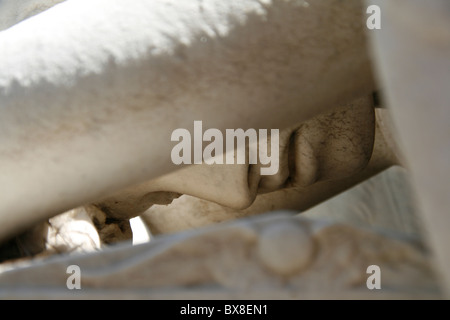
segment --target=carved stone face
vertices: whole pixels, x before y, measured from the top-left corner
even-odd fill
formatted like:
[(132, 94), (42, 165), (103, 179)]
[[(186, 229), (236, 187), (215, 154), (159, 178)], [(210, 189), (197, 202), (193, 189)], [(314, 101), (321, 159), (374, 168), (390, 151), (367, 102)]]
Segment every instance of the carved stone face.
[[(392, 163), (384, 149), (381, 153), (371, 101), (367, 97), (317, 116), (320, 111), (375, 90), (361, 22), (362, 1), (318, 0), (309, 3), (298, 1), (226, 1), (170, 2), (103, 0), (93, 1), (68, 1), (52, 12), (0, 33), (0, 214), (0, 241), (29, 225), (75, 206), (96, 201), (97, 207), (87, 204), (68, 213), (96, 235), (90, 247), (99, 248), (101, 241), (127, 239), (131, 236), (127, 218), (142, 214), (156, 234), (200, 225), (279, 208), (301, 210), (322, 201)], [(422, 295), (435, 287), (430, 257), (416, 244), (346, 226), (322, 227), (292, 217), (253, 222), (189, 236), (162, 238), (143, 248), (126, 247), (97, 256), (64, 259), (87, 267), (87, 285), (96, 288), (141, 288), (140, 292), (159, 292), (162, 286), (205, 289), (204, 284), (217, 284), (233, 292), (246, 288), (241, 293), (287, 288), (289, 298), (327, 282), (321, 293), (351, 288), (357, 299), (365, 289), (366, 264), (382, 265), (384, 287), (419, 290)], [(450, 265), (448, 222), (449, 149), (442, 146), (448, 140), (449, 6), (446, 0), (427, 2), (416, 0), (372, 1), (382, 6), (383, 28), (373, 32), (383, 83), (396, 111), (411, 167), (424, 203), (436, 254), (443, 271)], [(168, 140), (160, 139), (177, 127), (187, 126), (200, 115), (222, 130), (231, 126), (281, 126), (280, 170), (273, 176), (260, 176), (260, 165), (194, 165), (174, 172), (168, 160)], [(61, 260), (7, 274), (0, 269), (0, 296), (14, 294), (14, 286), (32, 284), (30, 296), (66, 285), (66, 265)], [(63, 0), (0, 0), (0, 31)], [(81, 227), (71, 230), (64, 219), (55, 218), (52, 226), (54, 233), (79, 233)], [(39, 225), (28, 236), (47, 234)], [(117, 190), (145, 180), (149, 181), (113, 194)], [(450, 289), (450, 276), (444, 272), (446, 290)], [(64, 247), (64, 238), (54, 243), (55, 249)], [(32, 241), (36, 248), (47, 244)], [(164, 11), (164, 22), (156, 18)], [(181, 264), (187, 272), (176, 272)]]
[[(257, 193), (280, 189), (286, 181), (307, 184), (315, 180), (330, 179), (339, 172), (331, 158), (326, 161), (321, 142), (328, 129), (316, 135), (306, 126), (299, 130), (299, 135), (286, 131), (286, 152), (280, 160), (284, 166), (279, 175), (262, 179), (245, 165), (239, 168), (195, 166), (177, 174), (178, 179), (157, 178), (176, 169), (170, 160), (170, 133), (177, 128), (186, 128), (199, 119), (220, 130), (231, 128), (285, 128), (306, 120), (344, 101), (349, 101), (375, 89), (363, 25), (354, 21), (361, 21), (363, 5), (361, 1), (317, 0), (305, 7), (294, 1), (222, 1), (165, 3), (161, 2), (115, 0), (118, 6), (112, 6), (109, 0), (97, 0), (94, 5), (83, 1), (65, 1), (47, 11), (0, 32), (0, 67), (0, 100), (2, 112), (0, 119), (0, 186), (3, 190), (0, 205), (0, 242), (38, 222), (75, 207), (98, 200), (130, 186), (153, 179), (153, 187), (136, 194), (137, 200), (150, 192), (188, 193), (232, 207), (243, 208), (251, 204)], [(312, 147), (317, 153), (312, 158), (298, 157), (300, 167), (294, 165), (292, 153), (297, 147), (289, 142), (298, 141), (301, 151)], [(143, 209), (138, 207), (124, 216), (136, 215)], [(357, 159), (354, 168), (361, 164)]]
[[(25, 234), (31, 239), (46, 239), (44, 246), (52, 249), (61, 247), (60, 243), (65, 243), (70, 250), (72, 242), (81, 241), (70, 236), (63, 241), (51, 235), (50, 231), (73, 225), (77, 227), (76, 223), (93, 221), (88, 227), (97, 231), (99, 235), (91, 230), (83, 230), (83, 239), (93, 237), (102, 243), (106, 243), (129, 239), (131, 235), (128, 219), (140, 215), (154, 234), (170, 232), (278, 209), (293, 209), (299, 211), (318, 203), (323, 200), (361, 180), (359, 173), (366, 168), (373, 151), (375, 136), (375, 120), (373, 102), (370, 96), (365, 96), (346, 105), (336, 108), (297, 125), (281, 130), (279, 144), (278, 172), (274, 175), (261, 175), (260, 164), (204, 164), (187, 166), (172, 173), (119, 192), (90, 206), (73, 210), (51, 219), (42, 231)], [(65, 233), (70, 234), (69, 228)], [(85, 241), (89, 244), (93, 241)]]
[(166, 205), (181, 194), (189, 195), (233, 209), (245, 209), (251, 206), (258, 194), (266, 194), (282, 190), (292, 189), (306, 191), (316, 183), (338, 181), (355, 175), (366, 167), (372, 154), (375, 132), (375, 119), (372, 99), (368, 95), (351, 103), (315, 117), (308, 121), (280, 131), (279, 169), (276, 175), (260, 175), (259, 165), (219, 164), (209, 165), (205, 164), (188, 166), (172, 173), (125, 190), (95, 204), (113, 218), (129, 218), (141, 214), (154, 204)]

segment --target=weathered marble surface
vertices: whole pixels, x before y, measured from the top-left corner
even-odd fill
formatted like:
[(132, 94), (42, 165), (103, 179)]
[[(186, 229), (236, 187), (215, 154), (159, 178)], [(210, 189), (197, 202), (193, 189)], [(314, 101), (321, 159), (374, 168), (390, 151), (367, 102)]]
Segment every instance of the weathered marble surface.
[[(172, 205), (153, 205), (142, 216), (154, 234), (173, 232), (218, 222), (276, 210), (286, 209), (302, 212), (352, 187), (391, 166), (399, 163), (401, 156), (391, 137), (392, 131), (389, 124), (389, 111), (384, 109), (375, 109), (376, 118), (374, 144), (370, 160), (363, 156), (355, 157), (362, 166), (356, 168), (354, 162), (347, 163), (345, 153), (343, 155), (344, 160), (339, 163), (340, 145), (353, 143), (349, 137), (357, 134), (354, 130), (341, 127), (341, 121), (346, 122), (338, 113), (332, 111), (316, 117), (300, 126), (305, 129), (301, 134), (297, 133), (292, 141), (300, 140), (299, 135), (307, 136), (315, 133), (327, 138), (316, 141), (321, 147), (306, 151), (300, 148), (289, 154), (302, 153), (303, 155), (295, 159), (300, 172), (290, 169), (290, 176), (270, 192), (257, 193), (258, 184), (250, 181), (251, 174), (245, 165), (240, 165), (230, 169), (217, 167), (213, 168), (186, 168), (180, 175), (172, 174), (155, 181), (155, 185), (149, 182), (137, 188), (131, 188), (129, 192), (124, 193), (125, 196), (144, 194), (156, 186), (155, 190), (161, 190), (161, 182), (165, 182), (168, 190), (175, 185), (166, 182), (181, 181), (179, 188), (184, 188), (184, 195), (172, 201)], [(321, 167), (331, 167), (336, 170), (327, 176), (320, 175), (310, 184), (302, 185), (301, 178), (321, 171)], [(299, 160), (306, 157), (315, 157), (320, 153), (324, 154), (317, 167), (308, 172)], [(132, 208), (145, 201), (139, 201), (139, 197), (129, 197), (136, 202), (128, 204)], [(235, 204), (245, 198), (248, 205), (242, 208)], [(203, 189), (208, 193), (200, 194)], [(356, 148), (354, 150), (362, 151), (364, 149)], [(365, 139), (372, 140), (371, 135)], [(344, 108), (348, 113), (353, 111)], [(317, 126), (317, 122), (325, 124)], [(334, 136), (328, 140), (328, 135)], [(200, 185), (195, 185), (196, 180)], [(188, 196), (193, 194), (198, 197)], [(292, 130), (286, 130), (289, 134)], [(117, 198), (120, 203), (121, 197)]]
[[(258, 196), (288, 189), (295, 189), (304, 196), (304, 205), (298, 204), (297, 209), (302, 210), (348, 188), (352, 184), (341, 181), (350, 179), (355, 184), (367, 178), (370, 173), (358, 175), (364, 170), (376, 173), (395, 163), (395, 159), (386, 156), (386, 152), (393, 152), (386, 146), (374, 149), (374, 143), (383, 140), (381, 131), (374, 128), (379, 124), (376, 120), (372, 96), (364, 95), (344, 105), (335, 107), (308, 120), (280, 130), (279, 139), (279, 157), (275, 160), (279, 169), (275, 175), (260, 175), (261, 164), (202, 164), (189, 166), (143, 183), (120, 191), (104, 199), (100, 199), (94, 203), (110, 216), (119, 219), (128, 218), (142, 214), (153, 204), (167, 204), (181, 195), (187, 195), (213, 202), (228, 208), (243, 210), (249, 208)], [(325, 181), (332, 190), (326, 190), (323, 186), (319, 192), (309, 191)], [(376, 161), (368, 162), (375, 157), (384, 159), (382, 163)], [(249, 146), (246, 145), (245, 153), (249, 154)], [(260, 212), (274, 209), (269, 206)], [(288, 206), (290, 202), (279, 199)], [(277, 201), (275, 195), (270, 201)]]
[[(0, 271), (0, 298), (124, 298), (187, 299), (262, 298), (273, 299), (286, 298), (379, 299), (440, 298), (440, 286), (423, 235), (413, 201), (414, 195), (409, 186), (408, 177), (404, 169), (394, 167), (300, 215), (279, 212), (177, 233), (156, 237), (149, 243), (137, 246), (119, 244), (92, 254), (48, 257), (30, 261), (25, 260), (14, 265), (2, 264)], [(381, 267), (382, 289), (372, 291), (366, 288), (367, 267), (374, 264)], [(73, 264), (80, 265), (82, 289), (71, 291), (66, 288), (67, 267)], [(207, 208), (203, 214), (213, 213)]]
[[(416, 242), (343, 224), (329, 224), (299, 217), (291, 217), (277, 213), (269, 216), (262, 216), (225, 225), (158, 238), (147, 244), (136, 246), (119, 246), (97, 253), (76, 256), (52, 258), (44, 262), (35, 261), (33, 265), (2, 272), (0, 276), (0, 297), (7, 298), (65, 297), (70, 298), (84, 297), (111, 298), (121, 292), (123, 298), (165, 298), (194, 297), (202, 299), (217, 298), (338, 298), (439, 298), (439, 290), (428, 255)], [(371, 291), (366, 287), (367, 267), (373, 264), (380, 266), (382, 274), (382, 289)], [(81, 290), (71, 292), (66, 288), (67, 266), (77, 264), (81, 269)]]
[(283, 128), (308, 119), (316, 114), (372, 92), (375, 88), (362, 20), (362, 1), (321, 0), (312, 2), (307, 8), (296, 1), (182, 1), (68, 0), (0, 32), (0, 109), (0, 166), (4, 169), (0, 179), (1, 196), (0, 207), (0, 241), (28, 228), (38, 222), (81, 205), (96, 201), (124, 188), (150, 180), (179, 168), (172, 165), (170, 135), (176, 128), (192, 128), (194, 120), (202, 119), (205, 125), (223, 130), (227, 128)]
[[(3, 171), (0, 177), (0, 242), (32, 226), (35, 232), (44, 232), (36, 224), (63, 211), (101, 199), (125, 188), (172, 171), (167, 142), (158, 139), (179, 127), (188, 127), (200, 115), (216, 128), (286, 126), (309, 119), (321, 112), (376, 89), (363, 29), (354, 19), (362, 16), (362, 2), (316, 1), (307, 6), (297, 1), (243, 1), (236, 4), (212, 1), (210, 7), (192, 7), (186, 3), (167, 6), (167, 21), (156, 18), (161, 3), (151, 7), (146, 1), (101, 0), (69, 0), (0, 33), (0, 65), (5, 66), (0, 74), (0, 165)], [(376, 187), (343, 194), (312, 209), (313, 219), (262, 216), (233, 223), (159, 237), (141, 246), (120, 245), (87, 255), (43, 257), (0, 266), (0, 296), (4, 298), (68, 297), (127, 298), (237, 297), (250, 298), (443, 298), (440, 289), (450, 288), (450, 276), (445, 272), (450, 264), (448, 207), (449, 119), (449, 5), (443, 0), (425, 4), (417, 0), (389, 2), (367, 0), (382, 6), (383, 29), (372, 32), (374, 60), (379, 84), (386, 93), (386, 104), (393, 109), (406, 164), (412, 175), (422, 214), (416, 221), (416, 204), (401, 198), (402, 192), (394, 192), (400, 199), (392, 200), (389, 187), (382, 189), (385, 205), (367, 198)], [(388, 290), (370, 291), (365, 288), (366, 266), (379, 264)], [(65, 286), (67, 264), (82, 266), (83, 291), (69, 291)], [(0, 22), (5, 28), (39, 11), (39, 1), (20, 1), (31, 8)], [(96, 219), (100, 229), (108, 230), (110, 219)], [(375, 161), (377, 169), (392, 164), (381, 157)], [(327, 222), (315, 221), (321, 215), (332, 219)], [(363, 176), (350, 177), (349, 186)], [(47, 244), (37, 241), (35, 250)], [(88, 32), (103, 27), (104, 33)], [(385, 183), (399, 189), (395, 181)], [(202, 19), (217, 15), (220, 19)], [(362, 227), (367, 223), (376, 230)], [(338, 22), (341, 28), (331, 28)]]

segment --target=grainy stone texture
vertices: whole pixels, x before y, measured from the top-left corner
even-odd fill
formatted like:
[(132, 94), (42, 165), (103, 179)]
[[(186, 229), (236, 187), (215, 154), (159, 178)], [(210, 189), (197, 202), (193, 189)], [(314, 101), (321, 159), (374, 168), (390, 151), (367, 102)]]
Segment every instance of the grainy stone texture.
[[(126, 298), (185, 299), (264, 298), (271, 299), (286, 298), (379, 299), (442, 298), (438, 280), (416, 214), (416, 209), (410, 209), (412, 195), (405, 170), (394, 167), (300, 215), (292, 213), (276, 212), (244, 219), (153, 238), (151, 242), (137, 246), (119, 244), (91, 254), (45, 257), (8, 264), (2, 264), (0, 268), (0, 297), (5, 298)], [(80, 265), (82, 289), (74, 292), (66, 289), (67, 267), (73, 264)], [(367, 269), (370, 265), (380, 265), (382, 290), (369, 290), (366, 285)]]
[(0, 119), (0, 156), (2, 197), (0, 203), (0, 242), (23, 231), (38, 222), (79, 206), (97, 201), (125, 188), (150, 180), (179, 169), (171, 161), (171, 133), (178, 128), (191, 129), (195, 120), (201, 119), (205, 126), (222, 130), (229, 128), (285, 128), (302, 122), (320, 113), (371, 93), (375, 88), (362, 20), (362, 1), (322, 0), (311, 2), (309, 7), (299, 6), (296, 1), (211, 1), (81, 0), (63, 2), (0, 32), (0, 100), (2, 112)]
[[(375, 118), (372, 99), (368, 96), (363, 96), (346, 105), (334, 108), (309, 120), (281, 130), (279, 140), (280, 149), (277, 161), (279, 169), (275, 175), (260, 175), (261, 164), (203, 164), (187, 167), (169, 174), (119, 192), (95, 204), (112, 217), (125, 218), (143, 214), (152, 204), (164, 205), (183, 194), (217, 203), (228, 208), (239, 209), (246, 209), (251, 206), (258, 194), (264, 194), (284, 189), (294, 188), (306, 190), (315, 183), (328, 182), (336, 189), (330, 192), (320, 191), (324, 199), (349, 186), (339, 180), (354, 177), (366, 168), (372, 156), (375, 137)], [(381, 170), (388, 166), (387, 161), (385, 167), (375, 168)], [(376, 149), (377, 154), (385, 150)], [(361, 175), (360, 180), (365, 179), (366, 175)], [(249, 153), (249, 145), (244, 152)], [(272, 209), (268, 207), (264, 211)]]
[[(132, 247), (123, 245), (109, 248), (104, 251), (87, 255), (52, 258), (45, 261), (35, 261), (0, 273), (1, 298), (31, 297), (42, 288), (41, 294), (53, 296), (65, 291), (64, 297), (109, 297), (108, 290), (114, 294), (123, 289), (124, 297), (152, 298), (185, 296), (206, 299), (213, 297), (252, 298), (302, 298), (313, 297), (354, 298), (440, 298), (439, 289), (427, 251), (412, 240), (349, 225), (334, 224), (275, 213), (214, 227), (158, 238), (147, 244)], [(81, 269), (81, 290), (71, 295), (66, 291), (67, 267), (76, 263)], [(380, 290), (370, 291), (366, 285), (368, 265), (379, 265), (382, 273), (382, 287), (389, 288), (387, 292)]]
[[(321, 0), (310, 2), (282, 0), (267, 1), (245, 0), (237, 2), (209, 1), (172, 2), (135, 0), (5, 1), (0, 1), (0, 150), (0, 241), (11, 239), (0, 254), (21, 259), (0, 264), (0, 298), (338, 298), (441, 298), (450, 285), (448, 274), (443, 273), (450, 265), (448, 245), (448, 183), (449, 91), (449, 5), (443, 0), (424, 4), (418, 0), (389, 2), (366, 0), (382, 6), (382, 29), (371, 32), (373, 56), (380, 83), (376, 86), (363, 23), (364, 1)], [(256, 166), (194, 166), (176, 171), (170, 160), (169, 134), (176, 128), (190, 128), (198, 118), (214, 128), (280, 128), (282, 133), (281, 171), (275, 176), (260, 177)], [(129, 219), (142, 213), (153, 233), (167, 233), (139, 246), (132, 246)], [(386, 112), (375, 110), (369, 95), (378, 87), (382, 87), (400, 133), (400, 153)], [(69, 291), (66, 285), (68, 265), (81, 267), (81, 290)], [(379, 265), (382, 275), (381, 290), (367, 289), (368, 266)], [(368, 181), (364, 180), (399, 162), (410, 168), (417, 192), (411, 191), (402, 171), (394, 167)], [(294, 209), (294, 214), (284, 214), (276, 209)], [(418, 209), (412, 195), (417, 195), (422, 210)], [(337, 194), (363, 181), (362, 185)], [(231, 223), (224, 220), (244, 218)], [(244, 216), (272, 212), (248, 218)]]

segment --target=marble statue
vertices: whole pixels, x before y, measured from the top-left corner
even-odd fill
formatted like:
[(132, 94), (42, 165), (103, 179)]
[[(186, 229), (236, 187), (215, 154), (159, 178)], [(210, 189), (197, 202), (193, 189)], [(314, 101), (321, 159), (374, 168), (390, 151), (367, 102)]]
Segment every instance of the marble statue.
[[(447, 234), (448, 148), (441, 148), (448, 136), (448, 82), (449, 6), (440, 0), (426, 7), (418, 1), (357, 1), (249, 0), (234, 2), (116, 0), (14, 1), (4, 0), (0, 2), (0, 150), (0, 260), (0, 298), (8, 298), (270, 298), (368, 298), (443, 298), (450, 287), (450, 277), (443, 272), (450, 263), (450, 255), (445, 246)], [(178, 166), (171, 161), (171, 133), (178, 128), (191, 128), (198, 119), (208, 128), (279, 129), (279, 169), (275, 175), (261, 175), (261, 164), (205, 164)], [(150, 242), (133, 247), (130, 219), (139, 217), (148, 229)], [(365, 9), (370, 3), (380, 6), (383, 18), (380, 30), (365, 29)], [(81, 290), (69, 290), (67, 269), (75, 264), (81, 271)], [(375, 265), (383, 272), (381, 288), (370, 290), (368, 270)], [(402, 172), (395, 165), (406, 166), (413, 177), (411, 193)], [(378, 106), (372, 93), (382, 89), (383, 103)], [(423, 13), (430, 24), (423, 26), (414, 17)], [(407, 202), (391, 200), (395, 193)]]

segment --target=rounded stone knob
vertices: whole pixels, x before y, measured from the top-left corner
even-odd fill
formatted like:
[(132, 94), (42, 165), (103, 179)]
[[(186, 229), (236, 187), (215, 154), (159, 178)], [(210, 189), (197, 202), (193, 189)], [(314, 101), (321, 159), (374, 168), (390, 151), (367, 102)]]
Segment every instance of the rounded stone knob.
[(314, 251), (314, 240), (306, 227), (297, 222), (291, 220), (281, 222), (265, 227), (261, 232), (260, 239), (258, 245), (258, 255), (264, 266), (273, 272), (283, 276), (286, 276), (294, 274), (305, 268), (312, 259)]

